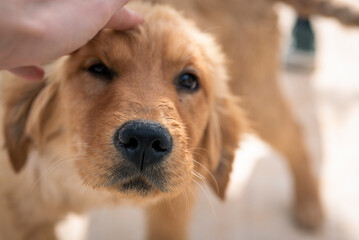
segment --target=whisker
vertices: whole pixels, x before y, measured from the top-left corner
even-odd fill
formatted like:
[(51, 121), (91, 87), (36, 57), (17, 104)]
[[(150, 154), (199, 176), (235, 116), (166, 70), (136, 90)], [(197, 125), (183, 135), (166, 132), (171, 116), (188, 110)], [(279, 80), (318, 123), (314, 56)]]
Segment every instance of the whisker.
[(186, 189), (185, 189), (183, 193), (185, 194), (183, 194), (185, 197), (185, 201), (187, 214), (189, 214), (190, 209), (189, 208), (189, 200)]
[(168, 204), (171, 210), (173, 215), (174, 215), (176, 218), (177, 214), (173, 207), (172, 202), (168, 197), (167, 202), (168, 200)]
[(203, 152), (209, 153), (208, 149), (202, 148), (192, 148), (188, 150), (191, 151), (193, 154), (193, 151), (198, 150), (205, 151)]
[(192, 173), (192, 174), (198, 178), (202, 180), (205, 180), (205, 177), (199, 173), (194, 170), (190, 172)]
[(216, 216), (215, 208), (214, 207), (212, 202), (210, 198), (210, 194), (208, 190), (209, 189), (204, 188), (201, 183), (198, 182), (194, 179), (192, 179), (200, 188), (204, 193), (207, 199), (211, 209), (213, 215)]
[(35, 181), (30, 189), (31, 189), (32, 192), (36, 186), (40, 181), (43, 177), (47, 175), (54, 170), (65, 163), (73, 162), (81, 160), (83, 158), (75, 158), (67, 159), (73, 156), (67, 156), (65, 157), (60, 159), (55, 162), (42, 172), (41, 174), (36, 181)]
[(208, 173), (214, 182), (215, 184), (217, 193), (219, 193), (219, 186), (217, 181), (214, 176), (210, 171), (209, 169), (208, 169), (202, 164), (194, 159), (191, 160), (195, 163), (196, 163), (208, 172)]
[(192, 187), (189, 188), (191, 195), (192, 193), (192, 197), (196, 200), (194, 201), (197, 201), (197, 196), (193, 191)]

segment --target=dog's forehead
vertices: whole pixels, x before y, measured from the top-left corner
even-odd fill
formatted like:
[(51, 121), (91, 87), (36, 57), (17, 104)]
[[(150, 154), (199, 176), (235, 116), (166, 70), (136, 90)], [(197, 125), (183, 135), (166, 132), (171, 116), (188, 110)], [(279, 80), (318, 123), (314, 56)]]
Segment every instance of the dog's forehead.
[(193, 62), (201, 58), (202, 53), (207, 46), (203, 46), (206, 41), (202, 41), (203, 36), (201, 34), (193, 24), (174, 11), (165, 12), (159, 11), (150, 11), (151, 14), (145, 15), (145, 22), (137, 28), (124, 31), (105, 30), (100, 32), (90, 45), (93, 50), (94, 46), (101, 55), (106, 54), (108, 58), (116, 59), (120, 58), (125, 59), (131, 59), (136, 62), (141, 61), (148, 61), (152, 62), (158, 60), (164, 60), (169, 63), (174, 62), (174, 63)]

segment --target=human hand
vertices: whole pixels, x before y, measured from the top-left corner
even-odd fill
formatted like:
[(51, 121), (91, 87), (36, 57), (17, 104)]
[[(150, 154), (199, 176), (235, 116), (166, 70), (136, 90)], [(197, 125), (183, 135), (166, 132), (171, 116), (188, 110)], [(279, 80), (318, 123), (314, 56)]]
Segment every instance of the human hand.
[(44, 73), (43, 69), (37, 65), (43, 64), (62, 56), (70, 53), (87, 43), (91, 39), (104, 27), (120, 30), (128, 29), (140, 24), (143, 20), (139, 15), (124, 7), (128, 0), (17, 0), (0, 0), (0, 69), (8, 69), (15, 74), (28, 79), (41, 79)]

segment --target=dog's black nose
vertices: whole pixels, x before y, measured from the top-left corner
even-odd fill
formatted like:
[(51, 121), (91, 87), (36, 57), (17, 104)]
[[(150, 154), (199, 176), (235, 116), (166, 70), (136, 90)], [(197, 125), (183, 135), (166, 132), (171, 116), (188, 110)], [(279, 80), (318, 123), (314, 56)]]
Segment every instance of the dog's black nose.
[(114, 141), (116, 146), (123, 154), (126, 159), (131, 162), (141, 171), (151, 165), (162, 161), (167, 154), (172, 151), (172, 138), (168, 130), (158, 123), (146, 120), (139, 120), (135, 121), (131, 121), (126, 123), (116, 132)]

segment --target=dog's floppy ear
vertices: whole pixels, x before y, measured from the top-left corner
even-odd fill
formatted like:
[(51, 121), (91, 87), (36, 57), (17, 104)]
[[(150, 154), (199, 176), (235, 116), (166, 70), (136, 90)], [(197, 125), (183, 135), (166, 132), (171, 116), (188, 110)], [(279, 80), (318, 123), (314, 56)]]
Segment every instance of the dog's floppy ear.
[[(13, 168), (18, 173), (25, 165), (29, 149), (33, 141), (39, 133), (40, 129), (44, 126), (46, 114), (45, 113), (49, 107), (49, 103), (54, 91), (49, 89), (45, 80), (34, 82), (24, 80), (9, 76), (3, 80), (3, 104), (4, 110), (3, 125), (6, 149)], [(28, 129), (36, 129), (31, 131), (31, 137), (28, 133)]]
[(218, 196), (222, 199), (224, 199), (226, 190), (229, 180), (229, 176), (232, 170), (232, 164), (235, 156), (235, 152), (238, 147), (240, 135), (246, 127), (246, 124), (244, 115), (237, 105), (233, 97), (228, 93), (227, 97), (224, 97), (216, 100), (215, 109), (212, 113), (212, 115), (209, 120), (206, 132), (204, 147), (208, 152), (209, 165), (212, 176), (207, 178), (210, 185)]

